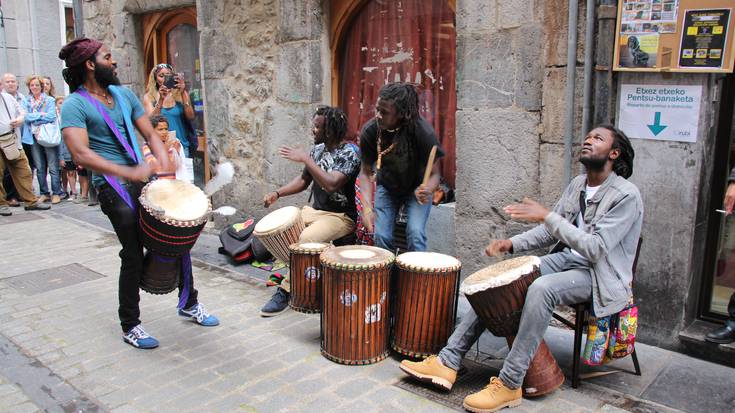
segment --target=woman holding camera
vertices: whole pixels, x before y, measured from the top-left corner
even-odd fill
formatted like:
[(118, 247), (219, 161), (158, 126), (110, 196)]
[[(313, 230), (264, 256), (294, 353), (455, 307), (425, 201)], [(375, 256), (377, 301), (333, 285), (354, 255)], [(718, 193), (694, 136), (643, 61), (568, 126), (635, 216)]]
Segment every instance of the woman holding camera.
[[(190, 123), (196, 116), (187, 90), (183, 73), (174, 73), (172, 66), (166, 63), (162, 63), (155, 66), (150, 72), (146, 95), (141, 99), (148, 116), (163, 115), (168, 122), (170, 131), (175, 131), (176, 137), (181, 143), (187, 157), (191, 157), (191, 153), (196, 150), (196, 135), (189, 133)], [(193, 137), (194, 143), (188, 140)]]

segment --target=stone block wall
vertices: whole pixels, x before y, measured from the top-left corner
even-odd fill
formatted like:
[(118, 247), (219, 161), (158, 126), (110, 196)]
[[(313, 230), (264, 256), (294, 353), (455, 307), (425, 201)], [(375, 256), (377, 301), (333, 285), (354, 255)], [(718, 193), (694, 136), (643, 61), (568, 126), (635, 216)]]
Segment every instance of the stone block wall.
[[(85, 32), (87, 36), (101, 39), (111, 46), (119, 67), (118, 73), (122, 82), (140, 95), (144, 91), (143, 47), (141, 14), (154, 11), (196, 5), (205, 103), (205, 123), (210, 159), (214, 167), (218, 162), (229, 160), (234, 164), (236, 171), (235, 182), (216, 195), (213, 202), (217, 205), (232, 205), (246, 215), (263, 216), (266, 212), (262, 205), (263, 195), (289, 181), (302, 170), (299, 166), (277, 156), (277, 148), (285, 144), (306, 147), (311, 146), (311, 115), (316, 105), (329, 95), (326, 67), (330, 65), (326, 50), (325, 15), (319, 0), (244, 1), (238, 0), (157, 0), (151, 1), (123, 0), (103, 1), (84, 1)], [(308, 194), (281, 199), (276, 206), (305, 204)]]
[[(503, 206), (528, 196), (552, 207), (562, 190), (563, 162), (563, 125), (566, 106), (564, 98), (566, 55), (566, 0), (541, 1), (459, 0), (457, 4), (457, 86), (458, 100), (457, 123), (457, 165), (456, 245), (466, 276), (495, 260), (483, 256), (484, 248), (491, 239), (509, 237), (527, 229), (531, 226), (511, 221), (502, 211)], [(581, 63), (584, 50), (580, 50), (577, 59)], [(576, 121), (581, 122), (581, 105)], [(581, 21), (577, 31), (582, 30), (585, 23)]]

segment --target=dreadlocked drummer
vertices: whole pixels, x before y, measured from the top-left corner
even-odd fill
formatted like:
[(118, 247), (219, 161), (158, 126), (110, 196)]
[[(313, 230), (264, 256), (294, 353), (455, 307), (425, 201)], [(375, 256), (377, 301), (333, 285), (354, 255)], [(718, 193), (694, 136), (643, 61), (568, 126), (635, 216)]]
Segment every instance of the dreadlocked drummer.
[[(284, 146), (279, 148), (280, 156), (290, 161), (304, 164), (304, 170), (289, 183), (266, 195), (264, 199), (265, 208), (269, 207), (281, 197), (299, 193), (307, 189), (312, 182), (313, 205), (302, 207), (301, 215), (306, 227), (299, 237), (299, 242), (329, 242), (343, 237), (353, 232), (357, 215), (355, 201), (355, 180), (359, 170), (360, 160), (358, 147), (347, 140), (347, 117), (341, 109), (334, 107), (322, 106), (317, 109), (312, 119), (312, 130), (315, 145), (309, 153), (301, 149)], [(290, 296), (290, 285), (287, 277), (261, 310), (261, 316), (268, 317), (278, 315), (287, 309)]]
[[(407, 83), (391, 83), (382, 87), (377, 101), (375, 118), (369, 121), (362, 129), (360, 143), (362, 155), (361, 182), (367, 182), (375, 175), (377, 179), (374, 203), (374, 211), (370, 208), (373, 198), (370, 185), (363, 185), (361, 191), (365, 205), (362, 210), (362, 218), (367, 231), (375, 233), (376, 246), (394, 251), (393, 234), (395, 218), (401, 205), (405, 203), (408, 217), (406, 232), (407, 243), (409, 251), (425, 251), (427, 246), (425, 230), (431, 207), (431, 197), (439, 182), (438, 159), (444, 155), (438, 144), (438, 139), (432, 126), (418, 114), (419, 101), (416, 87)], [(430, 179), (426, 185), (421, 185), (431, 150), (436, 144), (437, 148), (436, 160), (432, 166)]]

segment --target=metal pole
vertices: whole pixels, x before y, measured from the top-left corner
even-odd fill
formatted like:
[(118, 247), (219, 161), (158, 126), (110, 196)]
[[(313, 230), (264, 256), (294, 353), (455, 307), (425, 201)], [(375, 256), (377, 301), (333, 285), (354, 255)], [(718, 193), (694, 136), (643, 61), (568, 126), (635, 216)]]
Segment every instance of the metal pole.
[(578, 0), (569, 0), (568, 5), (569, 10), (568, 23), (567, 65), (566, 78), (566, 102), (567, 107), (566, 118), (564, 142), (564, 173), (563, 186), (562, 190), (564, 190), (571, 180), (572, 160), (572, 144), (575, 126), (575, 91), (577, 38)]
[(593, 52), (595, 25), (595, 14), (596, 0), (587, 0), (586, 5), (586, 21), (584, 65), (583, 107), (582, 118), (582, 134), (586, 133), (591, 129), (592, 91), (592, 86), (593, 78), (592, 74), (593, 64)]
[(83, 10), (82, 0), (73, 0), (72, 6), (73, 8), (74, 24), (75, 38), (79, 38), (84, 37)]

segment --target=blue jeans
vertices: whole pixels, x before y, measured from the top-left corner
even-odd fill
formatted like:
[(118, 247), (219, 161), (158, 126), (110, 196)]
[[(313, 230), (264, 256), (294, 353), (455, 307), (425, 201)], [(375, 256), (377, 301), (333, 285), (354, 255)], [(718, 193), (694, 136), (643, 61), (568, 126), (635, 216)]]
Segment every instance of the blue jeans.
[[(521, 386), (529, 365), (546, 331), (556, 305), (563, 304), (574, 304), (592, 300), (592, 283), (588, 261), (568, 250), (541, 257), (540, 272), (542, 276), (535, 280), (529, 288), (523, 309), (518, 334), (498, 376), (504, 384), (511, 388), (517, 388)], [(459, 369), (463, 358), (486, 328), (472, 308), (462, 318), (461, 322), (449, 338), (446, 346), (440, 351), (439, 356), (444, 365), (455, 370)]]
[(413, 192), (402, 196), (393, 196), (384, 186), (378, 185), (375, 194), (374, 210), (376, 215), (374, 224), (375, 232), (375, 245), (394, 252), (393, 239), (393, 234), (396, 216), (402, 204), (406, 203), (407, 217), (406, 237), (409, 251), (425, 251), (427, 247), (425, 228), (431, 210), (431, 201), (424, 205), (419, 204)]
[(54, 195), (61, 195), (60, 173), (59, 160), (59, 146), (53, 147), (45, 147), (39, 144), (35, 139), (32, 148), (32, 152), (34, 163), (37, 169), (37, 178), (41, 195), (50, 195), (47, 180), (47, 175), (51, 175), (51, 190)]

